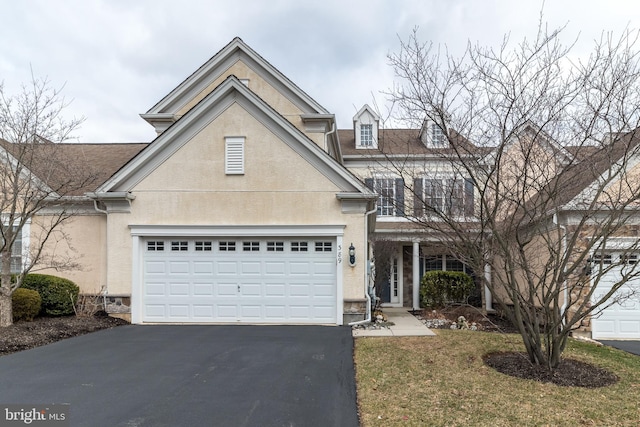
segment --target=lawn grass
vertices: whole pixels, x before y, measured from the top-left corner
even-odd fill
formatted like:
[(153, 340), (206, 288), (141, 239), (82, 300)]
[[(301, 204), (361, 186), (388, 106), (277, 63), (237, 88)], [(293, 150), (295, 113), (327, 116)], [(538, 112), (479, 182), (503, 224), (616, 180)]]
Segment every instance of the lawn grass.
[(362, 426), (621, 426), (640, 426), (640, 357), (606, 347), (600, 347), (594, 344), (572, 340), (563, 355), (609, 369), (621, 378), (612, 386), (594, 389), (559, 386), (514, 378), (497, 372), (483, 364), (482, 356), (488, 352), (522, 350), (520, 336), (465, 331), (437, 330), (437, 337), (369, 337), (356, 339), (355, 354), (358, 401)]

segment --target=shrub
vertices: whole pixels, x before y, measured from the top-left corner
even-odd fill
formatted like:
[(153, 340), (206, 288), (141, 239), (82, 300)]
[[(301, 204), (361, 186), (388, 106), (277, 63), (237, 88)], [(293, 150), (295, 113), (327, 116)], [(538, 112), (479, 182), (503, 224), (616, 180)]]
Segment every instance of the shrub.
[(19, 288), (14, 291), (12, 295), (13, 317), (14, 321), (22, 320), (31, 321), (38, 315), (41, 309), (42, 300), (39, 293), (35, 290)]
[(37, 291), (42, 299), (42, 306), (41, 313), (51, 316), (60, 316), (69, 315), (74, 313), (74, 307), (78, 297), (79, 292), (79, 288), (76, 284), (69, 280), (55, 276), (39, 274), (29, 274), (24, 277), (22, 285), (23, 288), (30, 289)]
[(473, 280), (470, 276), (462, 272), (438, 271), (430, 271), (425, 274), (421, 281), (420, 289), (421, 303), (423, 307), (440, 307), (453, 302), (466, 302), (469, 296), (473, 291), (475, 287)]

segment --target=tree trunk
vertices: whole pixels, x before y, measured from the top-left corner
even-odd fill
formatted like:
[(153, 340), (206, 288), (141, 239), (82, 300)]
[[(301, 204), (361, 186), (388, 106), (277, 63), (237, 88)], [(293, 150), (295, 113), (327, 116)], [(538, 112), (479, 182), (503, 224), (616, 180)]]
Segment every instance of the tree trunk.
[(11, 266), (11, 248), (4, 250), (1, 254), (0, 292), (0, 327), (6, 327), (13, 324), (12, 301)]

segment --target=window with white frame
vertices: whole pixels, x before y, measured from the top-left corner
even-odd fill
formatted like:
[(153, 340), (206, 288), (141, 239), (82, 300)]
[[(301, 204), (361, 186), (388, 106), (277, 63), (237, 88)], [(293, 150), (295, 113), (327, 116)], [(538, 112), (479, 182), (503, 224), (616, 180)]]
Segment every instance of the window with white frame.
[(463, 272), (472, 276), (474, 275), (470, 267), (454, 257), (450, 255), (421, 255), (419, 269), (421, 277), (428, 271), (446, 271)]
[[(28, 237), (23, 240), (23, 235), (28, 236), (30, 220), (22, 226), (24, 227), (19, 231), (17, 226), (12, 226), (12, 231), (14, 235), (14, 241), (11, 247), (11, 256), (10, 273), (22, 273), (24, 261), (23, 256), (25, 254), (25, 250), (28, 246)], [(0, 242), (4, 241), (0, 236)], [(5, 229), (9, 225), (4, 225)]]
[(225, 173), (228, 175), (240, 175), (244, 174), (245, 158), (245, 137), (225, 137)]
[(446, 146), (446, 142), (445, 135), (442, 129), (435, 123), (431, 123), (430, 128), (430, 142), (432, 147), (437, 148), (441, 148)]
[(460, 178), (446, 177), (426, 177), (424, 178), (417, 178), (414, 183), (414, 191), (416, 195), (414, 207), (414, 214), (417, 216), (440, 214), (457, 217), (469, 216), (473, 215), (474, 209), (474, 190), (472, 181)]
[(371, 124), (360, 124), (360, 145), (363, 147), (374, 147), (373, 125)]
[(378, 194), (377, 207), (377, 215), (382, 216), (404, 216), (404, 182), (402, 178), (377, 177), (365, 179), (365, 183), (367, 186)]

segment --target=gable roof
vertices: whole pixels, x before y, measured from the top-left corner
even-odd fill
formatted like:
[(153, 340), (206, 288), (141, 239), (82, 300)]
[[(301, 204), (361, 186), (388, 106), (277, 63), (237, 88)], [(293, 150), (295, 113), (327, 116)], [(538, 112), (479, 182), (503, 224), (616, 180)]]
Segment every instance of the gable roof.
[(214, 120), (233, 104), (238, 104), (281, 140), (294, 150), (336, 185), (342, 192), (371, 194), (364, 184), (290, 122), (249, 89), (234, 76), (230, 76), (204, 98), (97, 189), (95, 193), (129, 191), (196, 135), (205, 126)]
[(621, 166), (627, 168), (635, 165), (639, 162), (640, 148), (640, 138), (638, 134), (640, 128), (618, 137), (614, 140), (599, 147), (589, 146), (584, 146), (576, 160), (565, 167), (538, 192), (519, 209), (522, 216), (531, 218), (540, 217), (547, 217), (558, 211), (580, 209), (580, 199), (590, 196), (587, 193), (591, 187), (609, 171), (622, 161)]
[(235, 37), (232, 41), (218, 52), (144, 114), (143, 118), (147, 119), (153, 116), (165, 117), (176, 113), (184, 106), (193, 99), (218, 78), (232, 65), (241, 60), (262, 78), (278, 90), (306, 114), (328, 114), (329, 112), (251, 48), (239, 37)]
[[(118, 143), (108, 144), (54, 143), (50, 142), (33, 144), (14, 144), (0, 139), (0, 147), (15, 159), (20, 159), (25, 167), (44, 184), (54, 192), (63, 192), (65, 196), (81, 196), (85, 193), (93, 190), (107, 179), (124, 164), (149, 144), (143, 143)], [(28, 156), (24, 155), (25, 149), (29, 151)]]

